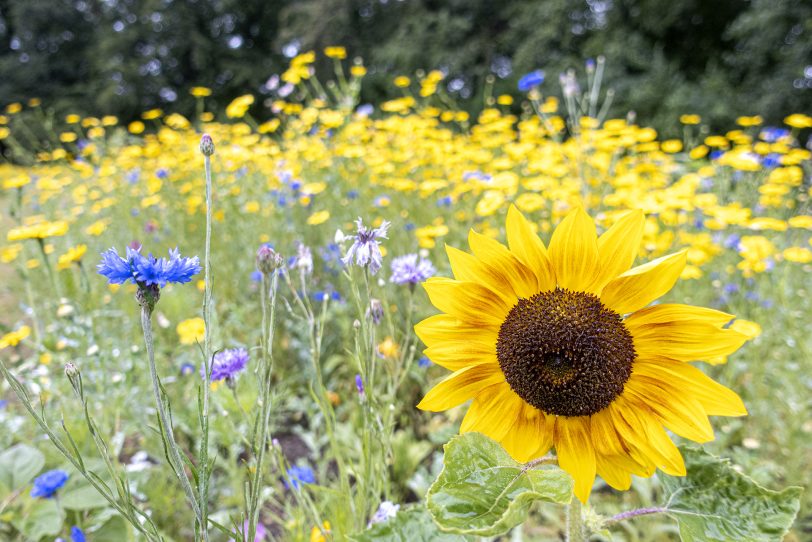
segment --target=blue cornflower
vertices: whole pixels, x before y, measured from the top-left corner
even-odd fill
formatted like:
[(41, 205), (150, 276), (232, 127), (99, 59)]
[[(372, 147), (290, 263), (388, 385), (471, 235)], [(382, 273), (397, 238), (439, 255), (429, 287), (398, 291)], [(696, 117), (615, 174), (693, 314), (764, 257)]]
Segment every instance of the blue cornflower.
[(418, 254), (410, 254), (393, 259), (391, 266), (392, 273), (389, 281), (396, 284), (416, 284), (424, 281), (435, 274), (435, 269), (430, 261), (421, 258), (418, 262)]
[(143, 256), (140, 251), (127, 247), (126, 259), (120, 256), (114, 247), (102, 253), (102, 261), (97, 267), (98, 273), (106, 277), (110, 284), (119, 284), (129, 281), (145, 286), (156, 285), (160, 287), (165, 287), (167, 283), (185, 283), (190, 282), (192, 277), (201, 271), (198, 257), (185, 258), (180, 256), (178, 249), (170, 250), (168, 259), (162, 258), (158, 259), (151, 255)]
[(8, 402), (7, 400), (0, 400), (0, 410), (4, 409), (7, 406)]
[(286, 475), (287, 475), (284, 483), (287, 488), (292, 488), (297, 490), (304, 484), (310, 484), (315, 483), (315, 476), (313, 471), (310, 467), (304, 466), (305, 467), (293, 466), (287, 470)]
[(355, 377), (355, 383), (358, 394), (363, 398), (365, 394), (365, 390), (363, 382), (363, 380), (360, 374), (356, 374)]
[(527, 92), (543, 83), (545, 78), (545, 72), (542, 70), (535, 70), (522, 76), (518, 82), (518, 89), (522, 92)]
[(156, 172), (156, 177), (160, 179), (166, 179), (169, 175), (169, 171), (165, 168), (159, 168)]
[(790, 131), (788, 129), (775, 127), (765, 127), (760, 131), (759, 137), (763, 140), (769, 143), (773, 143), (777, 141), (790, 135)]
[(421, 368), (427, 368), (433, 364), (427, 356), (421, 356), (418, 360), (418, 366)]
[(440, 207), (449, 207), (452, 205), (453, 201), (451, 197), (450, 196), (446, 196), (437, 200), (437, 206)]
[[(247, 350), (242, 348), (224, 350), (214, 355), (211, 367), (211, 381), (217, 381), (227, 379), (232, 379), (245, 368), (249, 360), (249, 355)], [(201, 370), (201, 374), (206, 370), (202, 365)]]
[(180, 372), (181, 375), (184, 376), (191, 374), (195, 372), (195, 367), (193, 364), (189, 363), (185, 363), (181, 365)]
[(72, 542), (86, 542), (86, 538), (84, 532), (77, 526), (72, 526), (71, 529), (71, 538)]
[(357, 231), (354, 242), (342, 260), (345, 265), (351, 265), (354, 258), (354, 263), (359, 266), (364, 267), (368, 266), (371, 273), (376, 274), (381, 267), (382, 263), (382, 256), (379, 245), (378, 239), (387, 239), (387, 231), (390, 225), (388, 221), (384, 220), (379, 228), (369, 229), (364, 226), (361, 217), (356, 220)]
[(67, 481), (69, 477), (68, 473), (60, 469), (56, 469), (43, 473), (34, 480), (32, 489), (30, 495), (35, 498), (51, 498)]

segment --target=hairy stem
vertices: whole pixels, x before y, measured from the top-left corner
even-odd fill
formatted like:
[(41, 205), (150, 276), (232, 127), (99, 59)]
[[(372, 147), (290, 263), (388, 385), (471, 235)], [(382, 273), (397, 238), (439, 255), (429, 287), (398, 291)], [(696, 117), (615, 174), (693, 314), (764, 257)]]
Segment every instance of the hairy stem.
[(604, 526), (610, 526), (626, 520), (640, 516), (661, 513), (665, 513), (668, 509), (661, 507), (647, 507), (643, 508), (635, 509), (622, 512), (602, 522)]
[(576, 497), (574, 495), (567, 509), (567, 542), (586, 542), (587, 538), (584, 531), (584, 526), (582, 516), (582, 506), (580, 500)]
[(191, 484), (185, 472), (184, 464), (174, 437), (171, 421), (166, 411), (161, 392), (160, 382), (155, 363), (151, 319), (151, 310), (144, 304), (141, 311), (141, 321), (148, 357), (152, 386), (167, 451), (171, 465), (182, 487), (198, 521), (202, 520), (201, 512)]

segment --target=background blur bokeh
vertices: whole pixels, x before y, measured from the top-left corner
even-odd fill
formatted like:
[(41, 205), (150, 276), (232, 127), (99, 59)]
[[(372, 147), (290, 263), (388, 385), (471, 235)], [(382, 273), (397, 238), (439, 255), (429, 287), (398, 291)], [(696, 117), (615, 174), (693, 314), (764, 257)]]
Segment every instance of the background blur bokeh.
[[(778, 124), (787, 112), (812, 110), (812, 3), (802, 0), (684, 0), (540, 0), (448, 0), (0, 0), (0, 101), (6, 103), (38, 97), (61, 114), (107, 114), (128, 121), (154, 106), (188, 115), (195, 107), (188, 90), (196, 84), (212, 88), (214, 110), (221, 109), (239, 94), (272, 95), (273, 75), (281, 73), (296, 53), (338, 44), (346, 46), (350, 56), (363, 57), (369, 71), (362, 92), (362, 101), (375, 104), (398, 93), (390, 81), (397, 75), (438, 68), (447, 74), (444, 83), (450, 96), (462, 99), (467, 110), (481, 110), (486, 79), (493, 78), (496, 94), (517, 93), (516, 82), (523, 73), (542, 67), (548, 74), (546, 93), (557, 92), (556, 75), (601, 54), (607, 57), (606, 83), (617, 91), (610, 116), (619, 117), (634, 109), (639, 123), (663, 130), (678, 130), (673, 121), (681, 114), (696, 110), (713, 130), (729, 126), (738, 115), (761, 114), (767, 124)], [(326, 59), (322, 59), (321, 71), (331, 68)], [(263, 109), (262, 99), (253, 108)]]

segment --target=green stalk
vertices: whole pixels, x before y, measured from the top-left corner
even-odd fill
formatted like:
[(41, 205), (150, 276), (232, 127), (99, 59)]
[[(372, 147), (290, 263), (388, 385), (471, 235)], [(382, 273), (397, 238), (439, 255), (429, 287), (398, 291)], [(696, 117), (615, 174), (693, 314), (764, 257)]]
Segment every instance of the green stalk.
[(567, 509), (567, 533), (566, 542), (586, 542), (587, 538), (585, 534), (584, 526), (582, 516), (582, 506), (580, 500), (576, 497), (574, 495)]
[(206, 231), (204, 261), (204, 297), (203, 302), (204, 336), (204, 366), (206, 376), (203, 387), (203, 409), (201, 415), (201, 438), (199, 454), (200, 473), (198, 479), (198, 493), (200, 501), (200, 526), (204, 540), (208, 540), (208, 500), (209, 478), (210, 474), (208, 454), (209, 434), (209, 414), (210, 392), (209, 382), (211, 370), (211, 329), (212, 325), (211, 310), (211, 293), (212, 289), (211, 278), (210, 255), (212, 220), (212, 182), (210, 154), (204, 154), (206, 190)]
[(167, 452), (172, 467), (179, 480), (198, 521), (201, 521), (201, 512), (191, 484), (184, 470), (184, 463), (180, 456), (177, 444), (174, 437), (171, 421), (166, 411), (161, 393), (161, 386), (154, 359), (153, 339), (151, 321), (151, 310), (147, 303), (142, 303), (141, 321), (148, 357), (153, 390)]

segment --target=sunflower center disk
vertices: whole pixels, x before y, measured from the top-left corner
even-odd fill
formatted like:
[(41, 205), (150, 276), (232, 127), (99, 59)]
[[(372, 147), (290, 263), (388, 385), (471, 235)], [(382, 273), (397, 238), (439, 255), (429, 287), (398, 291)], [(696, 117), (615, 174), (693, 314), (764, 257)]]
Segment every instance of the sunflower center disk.
[(568, 416), (585, 416), (594, 414), (605, 408), (623, 391), (624, 385), (630, 376), (635, 355), (632, 337), (618, 314), (604, 306), (598, 297), (592, 294), (556, 288), (552, 291), (538, 293), (527, 299), (521, 298), (508, 314), (499, 331), (497, 345), (497, 357), (506, 379), (512, 390), (529, 404), (549, 414)]

